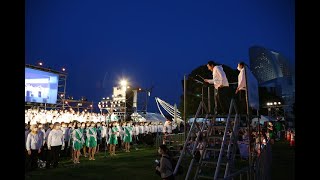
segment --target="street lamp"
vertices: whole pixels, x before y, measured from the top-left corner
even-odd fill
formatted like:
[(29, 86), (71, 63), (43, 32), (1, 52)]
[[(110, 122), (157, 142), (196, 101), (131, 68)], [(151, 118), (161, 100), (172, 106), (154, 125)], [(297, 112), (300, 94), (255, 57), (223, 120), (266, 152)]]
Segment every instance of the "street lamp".
[[(278, 115), (279, 107), (282, 107), (281, 103), (282, 104), (279, 100), (279, 102), (273, 101), (275, 102), (267, 102), (268, 112), (268, 117), (271, 118), (273, 116), (277, 116), (275, 117), (278, 118), (279, 114)], [(275, 111), (274, 115), (272, 114), (272, 110), (275, 109)]]
[(126, 88), (127, 86), (127, 80), (124, 79), (120, 81), (120, 84), (121, 86)]

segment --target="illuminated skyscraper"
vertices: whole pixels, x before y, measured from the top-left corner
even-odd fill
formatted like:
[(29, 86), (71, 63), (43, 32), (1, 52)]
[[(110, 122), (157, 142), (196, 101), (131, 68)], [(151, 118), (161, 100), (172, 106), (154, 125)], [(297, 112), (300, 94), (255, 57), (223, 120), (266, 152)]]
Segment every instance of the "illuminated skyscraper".
[(295, 81), (294, 68), (291, 67), (288, 60), (284, 56), (279, 53), (265, 48), (260, 46), (253, 46), (249, 48), (250, 69), (257, 79), (260, 87), (270, 87), (275, 89), (277, 95), (283, 98), (285, 104), (291, 107), (295, 100)]

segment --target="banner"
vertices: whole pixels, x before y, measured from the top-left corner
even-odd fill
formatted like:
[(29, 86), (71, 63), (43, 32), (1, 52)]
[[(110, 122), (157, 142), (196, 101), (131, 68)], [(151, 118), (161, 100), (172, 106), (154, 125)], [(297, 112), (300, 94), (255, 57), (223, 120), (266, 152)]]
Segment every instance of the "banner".
[(247, 66), (245, 66), (245, 74), (247, 78), (246, 79), (246, 83), (248, 99), (248, 103), (249, 107), (253, 108), (254, 109), (259, 110), (259, 98), (258, 83), (257, 79), (255, 77)]

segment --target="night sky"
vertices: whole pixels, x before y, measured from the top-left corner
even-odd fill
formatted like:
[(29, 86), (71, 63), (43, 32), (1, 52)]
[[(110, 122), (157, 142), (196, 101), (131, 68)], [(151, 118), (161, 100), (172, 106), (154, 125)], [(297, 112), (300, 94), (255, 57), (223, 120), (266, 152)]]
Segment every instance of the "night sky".
[(243, 61), (249, 64), (248, 48), (254, 45), (262, 46), (280, 53), (294, 64), (295, 60), (295, 0), (222, 0), (203, 0), (199, 1), (181, 0), (163, 0), (159, 1), (143, 0), (90, 0), (25, 0), (25, 63), (35, 65), (41, 61), (45, 66), (57, 70), (65, 67), (68, 74), (66, 89), (66, 95), (79, 99), (84, 96), (90, 101), (97, 103), (103, 97), (112, 95), (113, 86), (117, 86), (120, 79), (126, 78), (131, 86), (139, 86), (143, 88), (154, 86), (148, 106), (148, 111), (158, 112), (154, 97), (158, 97), (171, 104), (179, 103), (179, 98), (183, 91), (181, 81), (183, 77), (199, 66), (205, 65), (209, 59), (236, 69), (238, 61)]

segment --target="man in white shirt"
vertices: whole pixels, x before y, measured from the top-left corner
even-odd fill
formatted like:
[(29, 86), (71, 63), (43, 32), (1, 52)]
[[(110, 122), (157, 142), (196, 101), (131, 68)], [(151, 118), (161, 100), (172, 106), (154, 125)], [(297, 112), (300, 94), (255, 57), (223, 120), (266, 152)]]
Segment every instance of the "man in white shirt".
[(239, 62), (237, 68), (240, 72), (238, 76), (238, 85), (236, 90), (235, 93), (237, 96), (237, 105), (240, 112), (238, 113), (242, 114), (246, 114), (247, 105), (246, 100), (246, 83), (245, 70), (245, 66), (244, 62)]
[[(215, 88), (216, 92), (214, 93), (215, 105), (215, 114), (222, 114), (226, 115), (228, 113), (230, 104), (231, 96), (228, 80), (224, 71), (222, 65), (218, 65), (214, 62), (210, 60), (207, 64), (207, 66), (208, 70), (212, 71), (213, 78), (211, 79), (204, 79), (204, 81), (210, 84), (213, 84)], [(218, 107), (219, 105), (220, 109), (218, 111)]]

